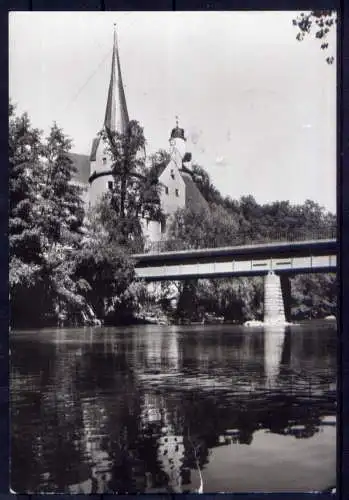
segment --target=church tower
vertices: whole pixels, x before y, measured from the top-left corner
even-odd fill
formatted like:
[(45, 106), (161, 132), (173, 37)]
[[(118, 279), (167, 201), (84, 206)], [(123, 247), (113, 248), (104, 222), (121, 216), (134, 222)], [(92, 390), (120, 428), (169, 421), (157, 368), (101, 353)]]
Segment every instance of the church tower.
[[(122, 77), (116, 29), (114, 24), (114, 35), (111, 72), (104, 122), (104, 128), (108, 136), (116, 132), (123, 134), (127, 129), (129, 123), (129, 119)], [(93, 140), (90, 158), (90, 176), (89, 180), (90, 184), (89, 197), (90, 205), (93, 206), (108, 189), (112, 189), (114, 180), (111, 171), (112, 162), (105, 151), (106, 144), (98, 137)]]
[(176, 117), (176, 127), (172, 129), (169, 141), (170, 143), (170, 153), (171, 157), (176, 163), (178, 169), (181, 169), (182, 167), (183, 158), (185, 157), (186, 149), (186, 141), (184, 129), (180, 128), (178, 124), (178, 117)]
[(176, 127), (172, 129), (169, 141), (170, 143), (170, 147), (169, 151), (171, 158), (174, 162), (179, 170), (183, 172), (183, 171), (190, 172), (191, 154), (186, 151), (186, 140), (185, 133), (184, 129), (179, 127), (178, 118), (176, 116)]

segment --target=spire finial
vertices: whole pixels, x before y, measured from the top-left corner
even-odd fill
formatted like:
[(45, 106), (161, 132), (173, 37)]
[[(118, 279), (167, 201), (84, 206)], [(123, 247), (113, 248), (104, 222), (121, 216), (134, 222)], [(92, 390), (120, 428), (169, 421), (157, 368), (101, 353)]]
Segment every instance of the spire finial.
[(179, 122), (179, 118), (177, 114), (175, 118), (176, 120), (176, 126), (178, 129)]

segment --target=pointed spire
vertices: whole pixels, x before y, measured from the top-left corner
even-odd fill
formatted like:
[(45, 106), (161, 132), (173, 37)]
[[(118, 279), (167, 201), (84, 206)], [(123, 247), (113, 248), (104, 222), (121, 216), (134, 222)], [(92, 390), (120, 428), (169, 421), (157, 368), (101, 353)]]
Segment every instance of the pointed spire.
[(118, 132), (124, 134), (129, 123), (129, 119), (124, 90), (122, 79), (120, 63), (117, 40), (116, 26), (114, 23), (114, 37), (112, 61), (110, 82), (104, 124), (105, 128), (108, 133)]

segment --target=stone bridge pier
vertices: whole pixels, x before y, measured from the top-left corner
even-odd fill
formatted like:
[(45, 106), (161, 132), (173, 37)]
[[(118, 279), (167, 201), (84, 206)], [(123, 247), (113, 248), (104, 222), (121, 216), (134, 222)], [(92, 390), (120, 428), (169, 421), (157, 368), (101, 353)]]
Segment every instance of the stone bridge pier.
[(290, 322), (291, 318), (291, 287), (289, 275), (283, 274), (280, 276), (271, 271), (264, 277), (264, 322), (271, 324)]

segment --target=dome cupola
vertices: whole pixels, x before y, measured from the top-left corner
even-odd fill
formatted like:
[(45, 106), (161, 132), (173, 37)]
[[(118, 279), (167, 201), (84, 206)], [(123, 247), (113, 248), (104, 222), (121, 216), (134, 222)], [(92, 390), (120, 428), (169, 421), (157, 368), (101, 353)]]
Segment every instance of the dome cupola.
[(176, 127), (172, 129), (169, 142), (170, 142), (171, 150), (171, 155), (179, 155), (180, 157), (180, 164), (186, 152), (186, 142), (185, 133), (184, 129), (179, 127), (178, 118), (177, 116), (176, 119)]

